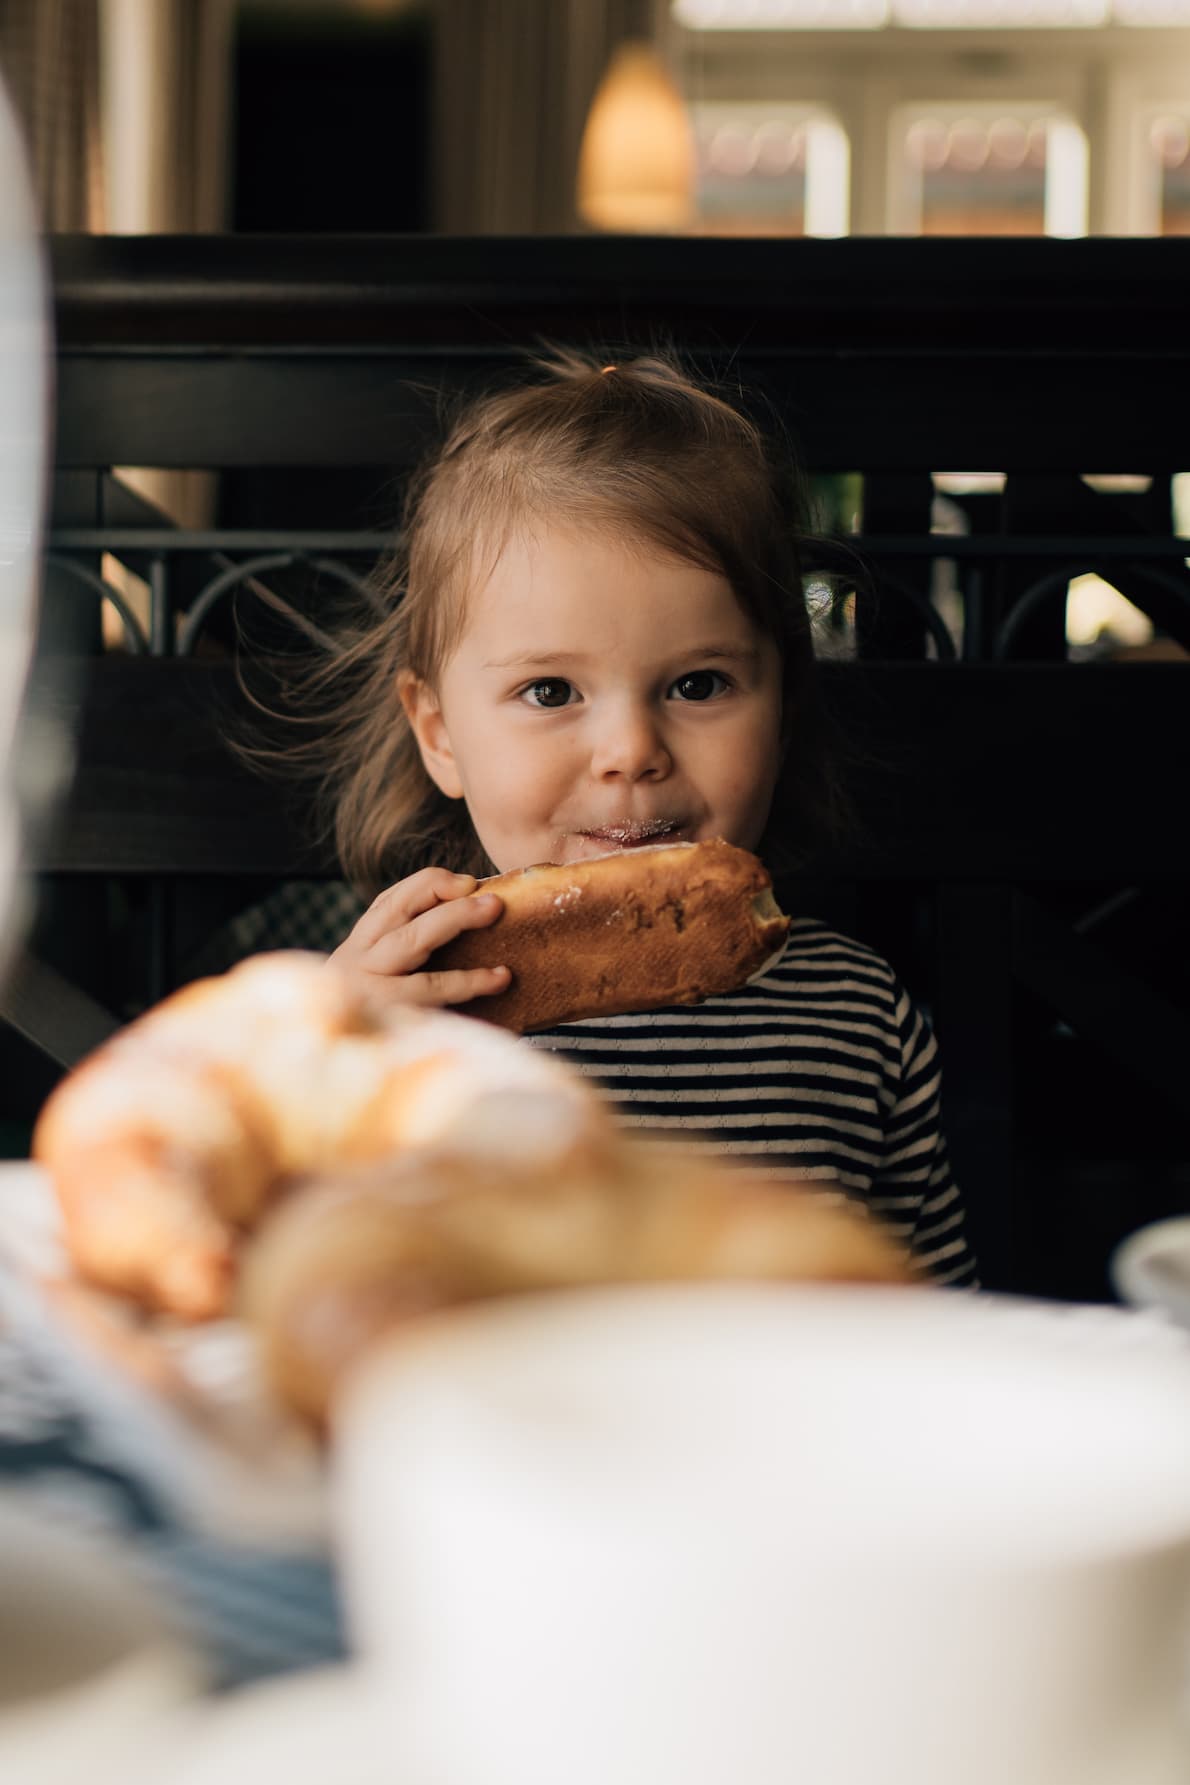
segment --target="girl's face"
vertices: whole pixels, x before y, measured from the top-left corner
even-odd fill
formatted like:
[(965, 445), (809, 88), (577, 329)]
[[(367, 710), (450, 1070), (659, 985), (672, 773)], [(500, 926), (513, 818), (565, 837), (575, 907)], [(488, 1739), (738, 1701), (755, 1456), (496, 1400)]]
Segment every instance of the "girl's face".
[(767, 821), (781, 749), (781, 668), (778, 650), (747, 618), (724, 576), (667, 558), (650, 547), (554, 529), (508, 541), (488, 579), (470, 596), (466, 629), (434, 689), (411, 678), (400, 688), (427, 770), (446, 796), (464, 799), (483, 848), (501, 873), (538, 862), (565, 862), (642, 844), (721, 837), (754, 849)]

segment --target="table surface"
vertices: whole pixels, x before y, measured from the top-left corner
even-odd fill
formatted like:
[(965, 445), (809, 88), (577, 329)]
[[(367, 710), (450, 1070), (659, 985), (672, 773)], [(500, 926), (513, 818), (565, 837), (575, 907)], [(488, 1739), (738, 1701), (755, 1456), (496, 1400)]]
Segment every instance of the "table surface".
[[(335, 1567), (326, 1539), (290, 1537), (274, 1519), (278, 1503), (272, 1498), (234, 1533), (226, 1517), (203, 1520), (176, 1487), (189, 1468), (184, 1433), (153, 1422), (135, 1387), (103, 1380), (115, 1367), (92, 1359), (88, 1374), (66, 1344), (52, 1342), (52, 1325), (20, 1264), (12, 1236), (30, 1210), (31, 1166), (0, 1166), (0, 1495), (68, 1530), (96, 1538), (150, 1591), (165, 1622), (204, 1654), (216, 1690), (346, 1659), (349, 1652)], [(1100, 1346), (1108, 1357), (1126, 1348), (1185, 1353), (1187, 1335), (1151, 1314), (1122, 1317), (1117, 1309), (1071, 1307), (1061, 1312), (1077, 1349)], [(1052, 1323), (1054, 1311), (1038, 1305), (1005, 1303), (1001, 1318)], [(270, 1542), (249, 1534), (267, 1529)]]

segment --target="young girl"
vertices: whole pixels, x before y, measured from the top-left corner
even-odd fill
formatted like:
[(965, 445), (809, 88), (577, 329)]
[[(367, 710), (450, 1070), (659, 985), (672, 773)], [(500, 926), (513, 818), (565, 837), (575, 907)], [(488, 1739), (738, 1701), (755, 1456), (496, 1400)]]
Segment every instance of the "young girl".
[[(797, 841), (832, 824), (840, 802), (825, 743), (797, 551), (793, 484), (750, 419), (663, 357), (605, 365), (572, 352), (543, 361), (538, 379), (473, 403), (409, 493), (401, 562), (343, 663), (352, 689), (333, 725), (328, 783), (341, 859), (355, 884), (383, 889), (331, 957), (385, 999), (443, 1006), (494, 993), (508, 983), (495, 931), (490, 966), (469, 973), (425, 970), (434, 950), (463, 930), (492, 924), (500, 901), (476, 891), (476, 876), (665, 840), (722, 838), (771, 858), (778, 829)], [(795, 918), (782, 959), (756, 982), (700, 1006), (576, 1023), (533, 1038), (605, 1084), (630, 1125), (698, 1133), (726, 1152), (804, 1177), (834, 1180), (888, 1221), (938, 1280), (968, 1284), (975, 1274), (939, 1122), (939, 1073), (934, 1039), (886, 962), (810, 918)]]

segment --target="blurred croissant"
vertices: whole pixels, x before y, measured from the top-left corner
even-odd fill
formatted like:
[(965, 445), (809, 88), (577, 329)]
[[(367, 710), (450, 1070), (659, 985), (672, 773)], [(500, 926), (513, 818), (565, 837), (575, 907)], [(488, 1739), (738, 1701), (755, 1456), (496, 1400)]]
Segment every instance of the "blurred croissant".
[(288, 952), (257, 956), (222, 976), (186, 986), (122, 1030), (63, 1080), (44, 1105), (34, 1133), (33, 1155), (49, 1174), (60, 1206), (68, 1251), (80, 1276), (152, 1309), (197, 1321), (224, 1313), (233, 1290), (242, 1235), (264, 1219), (293, 1176), (356, 1161), (383, 1159), (426, 1147), (562, 1170), (571, 1156), (600, 1148), (611, 1129), (604, 1108), (578, 1074), (490, 1027), (443, 1012), (401, 1008), (378, 1013), (321, 956)]

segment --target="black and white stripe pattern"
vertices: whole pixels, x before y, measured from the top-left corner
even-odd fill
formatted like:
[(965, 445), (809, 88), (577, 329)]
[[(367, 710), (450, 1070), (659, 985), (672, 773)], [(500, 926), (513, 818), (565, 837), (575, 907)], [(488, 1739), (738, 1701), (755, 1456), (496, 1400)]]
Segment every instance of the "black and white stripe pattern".
[(940, 1075), (935, 1037), (886, 962), (867, 947), (836, 934), (814, 919), (796, 920), (780, 960), (747, 986), (701, 1005), (573, 1023), (530, 1038), (534, 1044), (559, 1053), (605, 1088), (627, 1125), (664, 1138), (698, 1136), (724, 1153), (803, 1177), (833, 1180), (883, 1218), (936, 1280), (953, 1284), (973, 1284), (976, 1268), (965, 1237), (962, 1203), (951, 1174), (940, 1122)]

